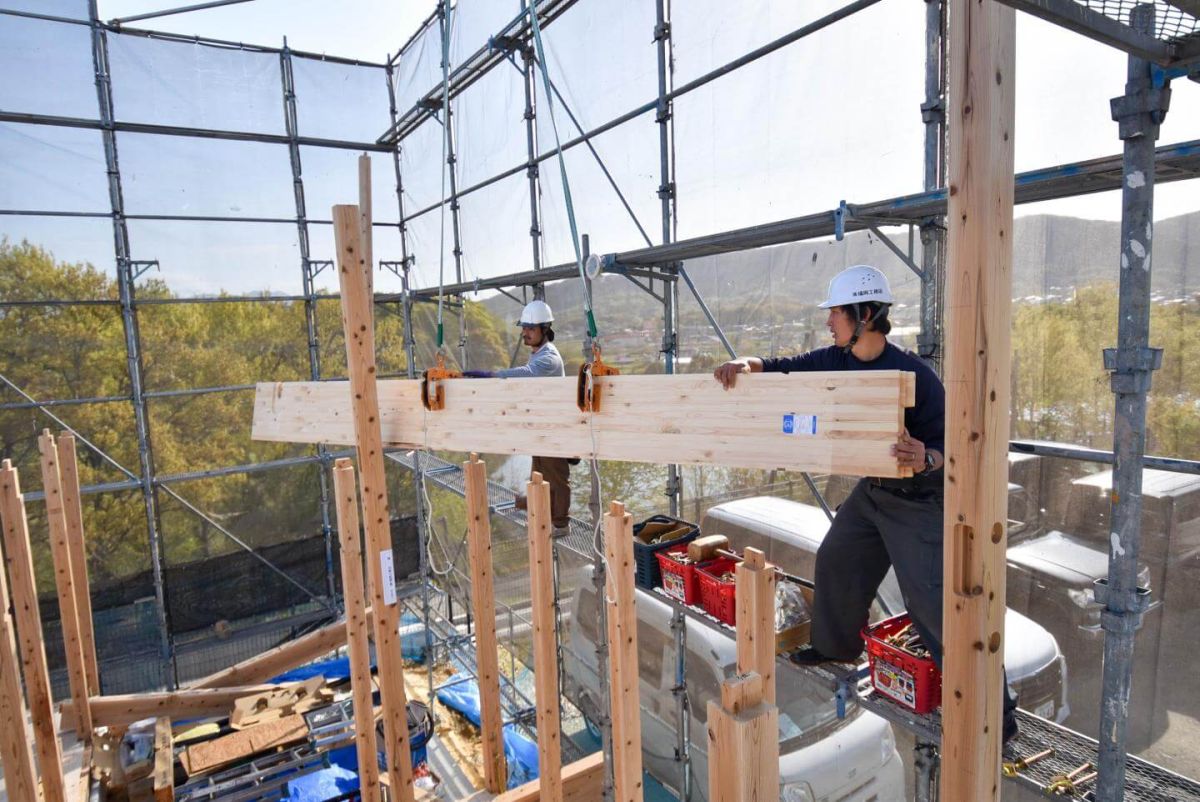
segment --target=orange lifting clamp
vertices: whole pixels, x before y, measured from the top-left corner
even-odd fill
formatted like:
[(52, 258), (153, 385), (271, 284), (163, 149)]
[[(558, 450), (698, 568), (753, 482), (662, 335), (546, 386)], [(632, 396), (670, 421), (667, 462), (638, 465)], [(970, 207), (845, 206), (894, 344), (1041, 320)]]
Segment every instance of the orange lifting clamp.
[(594, 358), (592, 362), (585, 362), (580, 366), (577, 384), (577, 406), (583, 412), (599, 412), (602, 394), (602, 384), (596, 382), (597, 377), (620, 375), (620, 370), (603, 363), (600, 346), (596, 343), (593, 347)]
[(437, 356), (437, 364), (423, 372), (421, 383), (421, 397), (424, 407), (429, 411), (436, 411), (444, 409), (445, 403), (444, 385), (440, 384), (443, 380), (462, 377), (462, 373), (452, 369), (446, 368), (443, 354), (439, 352)]

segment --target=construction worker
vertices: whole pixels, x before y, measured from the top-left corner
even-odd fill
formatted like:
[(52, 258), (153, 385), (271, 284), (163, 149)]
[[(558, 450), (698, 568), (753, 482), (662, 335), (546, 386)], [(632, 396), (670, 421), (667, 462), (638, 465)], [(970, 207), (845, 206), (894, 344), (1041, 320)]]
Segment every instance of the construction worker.
[[(890, 566), (894, 569), (910, 615), (922, 641), (940, 667), (942, 658), (945, 389), (935, 372), (920, 358), (888, 342), (888, 310), (894, 300), (886, 277), (874, 267), (861, 264), (842, 271), (830, 281), (828, 297), (819, 307), (829, 310), (826, 324), (835, 344), (793, 357), (735, 359), (720, 366), (713, 374), (727, 390), (735, 385), (739, 373), (862, 370), (904, 370), (916, 373), (916, 404), (905, 411), (905, 425), (892, 449), (899, 466), (913, 469), (914, 476), (903, 479), (871, 477), (861, 478), (839, 509), (817, 553), (811, 645), (791, 656), (800, 665), (857, 661), (863, 649), (861, 630), (867, 624), (870, 605)], [(1003, 738), (1006, 742), (1016, 734), (1015, 700), (1005, 681)]]
[[(523, 366), (493, 371), (465, 371), (464, 376), (472, 378), (565, 377), (563, 359), (553, 343), (555, 336), (552, 326), (554, 319), (550, 306), (542, 300), (533, 300), (524, 307), (517, 325), (521, 327), (523, 344), (531, 349), (530, 359)], [(532, 472), (540, 473), (550, 487), (552, 524), (556, 535), (564, 534), (569, 526), (570, 492), (569, 478), (570, 466), (578, 463), (579, 459), (533, 456), (532, 461)], [(516, 501), (517, 509), (525, 509), (525, 496), (518, 494)]]

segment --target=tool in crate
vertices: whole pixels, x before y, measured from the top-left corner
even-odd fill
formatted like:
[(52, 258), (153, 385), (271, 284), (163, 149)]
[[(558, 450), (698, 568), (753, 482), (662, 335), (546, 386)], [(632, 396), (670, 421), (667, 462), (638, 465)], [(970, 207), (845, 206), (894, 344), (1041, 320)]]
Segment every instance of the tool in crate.
[(876, 691), (918, 714), (929, 714), (941, 704), (941, 678), (940, 671), (907, 614), (902, 614), (864, 628), (863, 635), (868, 654), (872, 684)]

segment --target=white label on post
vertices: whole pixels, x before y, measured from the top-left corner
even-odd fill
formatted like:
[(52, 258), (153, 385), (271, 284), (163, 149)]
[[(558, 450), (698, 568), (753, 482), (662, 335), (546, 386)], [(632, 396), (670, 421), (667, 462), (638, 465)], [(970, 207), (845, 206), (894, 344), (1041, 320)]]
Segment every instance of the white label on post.
[(385, 605), (394, 605), (397, 601), (395, 582), (393, 555), (392, 549), (386, 549), (380, 551), (380, 564), (382, 577), (383, 593)]

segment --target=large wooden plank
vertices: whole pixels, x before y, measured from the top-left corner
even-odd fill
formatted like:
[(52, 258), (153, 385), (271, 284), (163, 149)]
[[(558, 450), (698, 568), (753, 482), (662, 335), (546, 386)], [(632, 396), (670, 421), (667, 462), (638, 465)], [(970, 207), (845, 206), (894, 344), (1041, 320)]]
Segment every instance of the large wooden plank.
[(533, 637), (536, 720), (539, 763), (540, 799), (546, 802), (561, 802), (563, 796), (561, 773), (560, 708), (555, 619), (555, 594), (551, 513), (549, 484), (536, 471), (527, 486), (527, 513)]
[(358, 206), (337, 205), (332, 212), (350, 384), (342, 386), (348, 406), (347, 416), (352, 423), (352, 436), (348, 441), (356, 446), (360, 475), (363, 518), (367, 546), (368, 584), (374, 612), (375, 645), (382, 704), (390, 788), (400, 802), (412, 802), (414, 794), (403, 665), (399, 633), (400, 610), (395, 590), (379, 401), (377, 391), (373, 309), (369, 266), (365, 261)]
[(468, 552), (471, 572), (471, 601), (475, 622), (477, 677), (480, 695), (482, 760), (486, 789), (493, 793), (503, 793), (507, 783), (507, 770), (504, 752), (501, 710), (499, 664), (494, 593), (490, 515), (485, 464), (474, 453), (463, 466), (467, 507)]
[(85, 665), (89, 696), (101, 694), (90, 592), (89, 571), (87, 561), (75, 435), (65, 430), (58, 438), (58, 449), (63, 505), (66, 516), (68, 545), (79, 626), (79, 634)]
[(86, 742), (91, 739), (92, 723), (88, 704), (89, 688), (81, 636), (75, 582), (70, 551), (67, 518), (63, 498), (57, 444), (49, 430), (44, 430), (38, 440), (46, 511), (58, 602), (70, 694), (75, 706), (75, 730), (80, 739)]
[[(562, 768), (562, 802), (593, 802), (600, 799), (604, 773), (603, 754), (598, 752), (567, 765)], [(493, 802), (541, 802), (540, 781), (534, 780), (491, 798)]]
[(20, 674), (20, 657), (18, 653), (13, 624), (9, 611), (11, 603), (4, 571), (0, 568), (0, 720), (7, 723), (0, 731), (0, 754), (7, 797), (14, 802), (36, 802), (38, 796), (37, 783)]
[(3, 524), (4, 556), (8, 571), (29, 710), (33, 726), (36, 751), (45, 802), (62, 802), (65, 798), (65, 787), (61, 773), (62, 751), (55, 729), (50, 686), (26, 514), (17, 471), (7, 459), (0, 463), (0, 520)]
[(211, 771), (265, 751), (303, 741), (309, 734), (303, 715), (297, 715), (262, 724), (205, 742), (188, 746), (181, 757), (184, 770), (191, 776)]
[(950, 117), (949, 174), (946, 360), (946, 455), (943, 723), (940, 799), (979, 802), (1000, 799), (1000, 757), (1002, 726), (1002, 670), (1005, 605), (1007, 495), (1011, 357), (1010, 346), (1013, 207), (1013, 140), (1015, 67), (1013, 10), (995, 2), (955, 0), (949, 4), (949, 111)]
[(351, 676), (352, 700), (361, 794), (363, 802), (380, 802), (381, 798), (372, 695), (373, 691), (366, 612), (365, 583), (362, 568), (363, 557), (358, 510), (357, 487), (353, 465), (349, 459), (337, 459), (333, 471), (346, 618), (346, 628)]
[(614, 802), (640, 802), (643, 796), (642, 748), (641, 743), (636, 597), (634, 584), (635, 568), (631, 516), (620, 502), (613, 502), (604, 518), (604, 544), (607, 563), (606, 583), (607, 626), (609, 646), (609, 682), (611, 706)]
[(774, 567), (766, 563), (764, 553), (758, 549), (745, 548), (742, 561), (735, 569), (737, 610), (736, 619), (737, 668), (739, 674), (755, 673), (761, 677), (763, 698), (772, 705), (776, 702), (775, 666), (776, 660), (775, 615), (775, 600), (777, 573)]
[[(882, 476), (901, 475), (890, 450), (898, 434), (903, 401), (909, 400), (907, 381), (899, 371), (752, 374), (741, 377), (735, 388), (726, 391), (708, 375), (637, 375), (605, 377), (602, 409), (594, 415), (595, 457), (602, 459), (773, 468)], [(593, 427), (590, 418), (575, 407), (575, 378), (455, 380), (445, 381), (446, 409), (431, 414), (422, 407), (418, 380), (391, 380), (378, 382), (378, 403), (384, 444), (486, 453), (531, 453), (567, 457), (593, 454)], [(259, 385), (256, 394), (252, 436), (260, 441), (354, 443), (351, 390), (345, 383), (296, 382)], [(785, 415), (799, 416), (797, 424), (815, 420), (815, 433), (784, 434)]]

